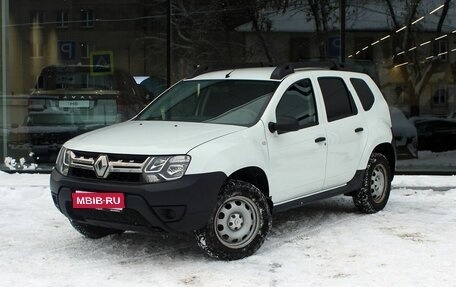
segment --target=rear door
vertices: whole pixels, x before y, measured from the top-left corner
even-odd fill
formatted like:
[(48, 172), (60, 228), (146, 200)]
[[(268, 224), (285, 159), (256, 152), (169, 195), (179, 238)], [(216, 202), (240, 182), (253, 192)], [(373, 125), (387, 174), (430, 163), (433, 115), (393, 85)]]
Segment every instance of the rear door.
[(363, 119), (363, 114), (360, 114), (353, 98), (342, 77), (331, 77), (318, 77), (318, 82), (326, 110), (327, 122), (326, 128), (328, 151), (326, 169), (326, 178), (323, 187), (325, 189), (337, 187), (345, 184), (353, 178), (357, 169), (362, 154), (367, 142), (367, 126)]

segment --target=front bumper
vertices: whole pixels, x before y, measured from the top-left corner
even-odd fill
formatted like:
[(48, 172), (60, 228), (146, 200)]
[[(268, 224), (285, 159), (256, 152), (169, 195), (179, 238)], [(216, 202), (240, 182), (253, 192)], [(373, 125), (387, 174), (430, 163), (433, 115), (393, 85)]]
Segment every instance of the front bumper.
[[(201, 228), (207, 223), (215, 206), (219, 190), (226, 179), (226, 175), (221, 172), (193, 175), (187, 175), (178, 180), (160, 183), (146, 184), (117, 183), (64, 176), (53, 169), (50, 181), (51, 194), (56, 207), (67, 217), (72, 220), (88, 224), (122, 230), (148, 231), (155, 230), (161, 230), (169, 232), (186, 232)], [(124, 192), (126, 208), (119, 212), (106, 210), (86, 209), (72, 209), (71, 194), (76, 190), (99, 192)]]

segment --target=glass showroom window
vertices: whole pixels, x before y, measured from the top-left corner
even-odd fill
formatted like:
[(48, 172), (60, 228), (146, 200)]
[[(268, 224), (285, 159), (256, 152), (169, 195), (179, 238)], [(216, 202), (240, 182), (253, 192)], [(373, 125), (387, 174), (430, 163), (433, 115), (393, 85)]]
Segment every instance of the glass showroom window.
[[(67, 140), (82, 133), (130, 118), (149, 101), (164, 90), (168, 80), (173, 83), (189, 75), (196, 65), (222, 62), (233, 63), (284, 63), (293, 61), (329, 59), (337, 62), (344, 46), (346, 68), (369, 74), (377, 83), (393, 111), (393, 129), (398, 149), (404, 150), (407, 157), (398, 159), (397, 166), (400, 171), (454, 173), (456, 169), (456, 106), (454, 82), (456, 78), (456, 34), (453, 19), (456, 14), (456, 6), (450, 1), (419, 1), (416, 7), (399, 0), (347, 2), (345, 39), (340, 36), (339, 1), (330, 1), (317, 9), (312, 9), (308, 1), (224, 1), (222, 6), (219, 1), (196, 0), (192, 1), (172, 1), (171, 20), (167, 15), (168, 1), (145, 1), (127, 0), (105, 1), (60, 1), (0, 0), (8, 4), (1, 14), (6, 14), (2, 37), (5, 49), (1, 50), (3, 72), (2, 105), (1, 170), (28, 169), (51, 170), (60, 146)], [(168, 35), (172, 36), (167, 49)], [(167, 34), (168, 22), (171, 32)]]
[[(166, 5), (143, 0), (139, 7), (136, 0), (120, 0), (102, 3), (98, 1), (86, 2), (82, 7), (80, 1), (70, 0), (63, 1), (1, 0), (9, 2), (9, 11), (1, 11), (9, 17), (1, 18), (9, 23), (2, 26), (2, 41), (7, 49), (1, 49), (1, 59), (6, 60), (5, 74), (3, 78), (0, 106), (1, 111), (0, 170), (50, 171), (54, 164), (59, 150), (63, 143), (83, 133), (133, 118), (151, 99), (151, 94), (157, 94), (166, 87), (161, 84), (166, 74), (166, 52), (163, 38), (166, 32)], [(100, 19), (110, 19), (95, 25), (95, 10)], [(139, 85), (135, 79), (144, 80), (144, 85)], [(77, 19), (70, 19), (71, 15), (76, 15)]]

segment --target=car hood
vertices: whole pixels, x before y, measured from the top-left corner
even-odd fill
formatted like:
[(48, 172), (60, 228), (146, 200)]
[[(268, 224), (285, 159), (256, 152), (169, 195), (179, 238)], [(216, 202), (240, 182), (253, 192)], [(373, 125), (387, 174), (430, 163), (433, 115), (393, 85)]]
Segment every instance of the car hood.
[(185, 154), (195, 147), (209, 141), (222, 136), (245, 129), (246, 127), (219, 124), (176, 122), (148, 121), (128, 121), (84, 134), (74, 138), (67, 142), (64, 146), (70, 149), (84, 151), (103, 153), (157, 155)]

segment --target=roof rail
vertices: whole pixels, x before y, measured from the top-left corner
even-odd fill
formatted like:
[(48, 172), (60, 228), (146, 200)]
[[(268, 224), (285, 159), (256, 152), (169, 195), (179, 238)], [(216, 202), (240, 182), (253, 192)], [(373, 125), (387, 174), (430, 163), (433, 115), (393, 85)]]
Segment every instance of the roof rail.
[(277, 67), (271, 74), (271, 79), (281, 79), (290, 74), (294, 73), (295, 69), (310, 68), (317, 68), (335, 70), (339, 69), (338, 65), (333, 61), (311, 61), (307, 62), (292, 62), (278, 66)]
[[(325, 60), (327, 61), (314, 61), (292, 62), (276, 66), (270, 63), (265, 63), (261, 62), (257, 63), (216, 63), (204, 65), (197, 65), (194, 70), (186, 79), (190, 79), (203, 74), (216, 71), (227, 70), (234, 70), (240, 68), (272, 67), (276, 67), (271, 74), (270, 79), (275, 79), (279, 80), (290, 74), (294, 73), (296, 69), (313, 68), (336, 70), (341, 69), (335, 61)], [(229, 77), (229, 74), (226, 76)]]
[(194, 70), (186, 79), (190, 79), (203, 74), (210, 72), (225, 70), (232, 70), (240, 68), (245, 68), (266, 67), (274, 67), (274, 65), (268, 63), (264, 63), (260, 62), (261, 63), (218, 63), (203, 65), (197, 65)]

